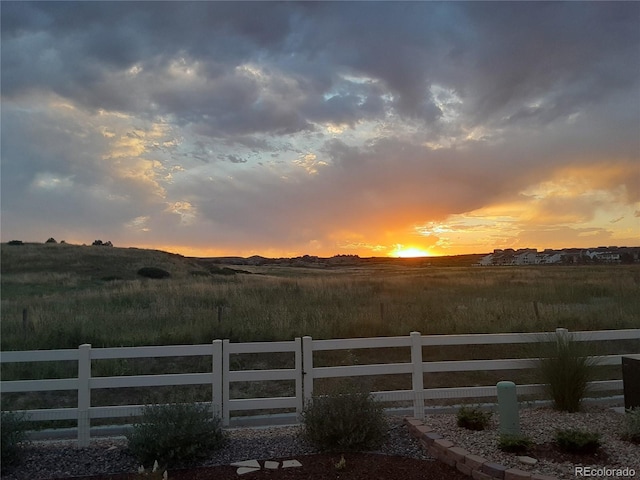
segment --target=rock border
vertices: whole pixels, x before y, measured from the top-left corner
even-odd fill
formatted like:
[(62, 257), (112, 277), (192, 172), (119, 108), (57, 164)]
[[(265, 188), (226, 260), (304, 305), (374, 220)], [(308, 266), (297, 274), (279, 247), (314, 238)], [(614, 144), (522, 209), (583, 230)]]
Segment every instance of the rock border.
[(482, 457), (473, 454), (462, 448), (458, 447), (452, 442), (431, 428), (426, 426), (423, 421), (412, 417), (405, 417), (404, 422), (408, 429), (411, 436), (417, 439), (426, 454), (455, 468), (465, 475), (471, 477), (475, 480), (491, 480), (495, 479), (506, 480), (558, 480), (558, 477), (528, 472), (515, 468), (510, 468), (506, 466), (492, 462)]

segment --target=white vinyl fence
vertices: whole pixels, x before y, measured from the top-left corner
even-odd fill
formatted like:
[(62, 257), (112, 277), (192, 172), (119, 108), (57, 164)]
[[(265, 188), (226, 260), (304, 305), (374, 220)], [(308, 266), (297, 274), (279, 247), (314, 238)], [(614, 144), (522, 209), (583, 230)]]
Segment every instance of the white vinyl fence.
[[(315, 379), (405, 374), (411, 376), (411, 389), (373, 392), (374, 397), (383, 402), (412, 402), (414, 416), (424, 418), (426, 400), (497, 397), (496, 385), (465, 387), (430, 388), (424, 385), (424, 373), (532, 369), (537, 362), (536, 358), (516, 359), (437, 361), (423, 361), (423, 349), (436, 346), (451, 345), (463, 347), (470, 345), (529, 344), (553, 338), (553, 333), (530, 333), (435, 335), (422, 336), (419, 332), (412, 332), (409, 336), (323, 340), (315, 340), (307, 336), (290, 341), (268, 342), (232, 343), (228, 340), (215, 340), (210, 344), (200, 345), (94, 348), (88, 344), (80, 345), (78, 349), (0, 352), (0, 363), (63, 361), (78, 361), (78, 378), (0, 381), (0, 391), (4, 393), (73, 390), (77, 391), (77, 407), (25, 410), (29, 421), (58, 420), (76, 420), (78, 446), (88, 446), (90, 439), (91, 419), (129, 417), (141, 414), (144, 405), (91, 406), (92, 390), (113, 388), (197, 385), (211, 385), (211, 411), (221, 416), (224, 427), (231, 425), (231, 411), (294, 409), (297, 415), (301, 413), (305, 402), (312, 399)], [(209, 372), (197, 373), (91, 377), (92, 360), (170, 357), (211, 356), (211, 368)], [(410, 362), (318, 367), (314, 365), (314, 352), (389, 348), (410, 348)], [(230, 385), (234, 382), (251, 382), (276, 380), (294, 381), (295, 396), (285, 397), (232, 399)], [(265, 354), (282, 352), (294, 355), (294, 368), (255, 370), (235, 370), (231, 368), (231, 354)], [(640, 329), (574, 332), (571, 338), (576, 341), (640, 340)], [(592, 391), (623, 392), (622, 379), (591, 382)], [(517, 385), (518, 395), (543, 393), (543, 385)], [(598, 357), (598, 365), (621, 365), (621, 354)], [(558, 329), (555, 334), (568, 334), (566, 330)]]

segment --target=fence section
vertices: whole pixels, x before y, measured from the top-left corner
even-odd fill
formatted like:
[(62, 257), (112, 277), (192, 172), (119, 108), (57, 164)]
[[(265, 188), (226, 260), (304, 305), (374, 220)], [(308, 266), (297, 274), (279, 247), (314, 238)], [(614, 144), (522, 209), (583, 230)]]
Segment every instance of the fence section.
[[(301, 341), (299, 337), (293, 341), (273, 342), (256, 342), (232, 344), (229, 340), (223, 340), (223, 366), (222, 387), (223, 391), (222, 416), (223, 425), (228, 426), (230, 422), (230, 411), (257, 410), (287, 408), (295, 408), (296, 414), (301, 414), (303, 406), (302, 381), (303, 375)], [(295, 396), (245, 399), (231, 399), (231, 383), (236, 382), (269, 381), (276, 380), (291, 380), (295, 382)], [(231, 355), (236, 354), (281, 353), (291, 351), (294, 355), (294, 369), (256, 370), (231, 370), (230, 359)]]
[[(92, 390), (113, 388), (193, 385), (211, 385), (211, 411), (221, 416), (224, 426), (230, 425), (232, 412), (287, 409), (299, 416), (305, 402), (313, 397), (315, 380), (360, 376), (405, 375), (411, 378), (411, 389), (372, 392), (376, 399), (385, 402), (410, 402), (416, 418), (424, 418), (426, 400), (496, 397), (496, 385), (436, 388), (424, 385), (425, 374), (448, 372), (514, 370), (532, 369), (539, 360), (535, 358), (471, 360), (423, 361), (423, 351), (439, 346), (502, 345), (553, 341), (553, 333), (531, 333), (440, 335), (423, 336), (418, 332), (411, 332), (410, 336), (322, 340), (315, 340), (307, 336), (290, 341), (272, 342), (233, 343), (216, 339), (212, 344), (198, 345), (105, 348), (94, 349), (87, 343), (74, 350), (0, 352), (0, 363), (60, 361), (78, 361), (78, 378), (1, 381), (0, 388), (3, 393), (72, 390), (77, 390), (77, 407), (25, 410), (30, 421), (53, 420), (76, 420), (78, 445), (89, 445), (92, 419), (129, 417), (141, 414), (144, 405), (91, 406)], [(170, 357), (207, 356), (211, 358), (211, 368), (209, 372), (193, 373), (91, 377), (92, 360)], [(386, 349), (391, 348), (405, 349), (405, 355), (410, 361), (361, 365), (317, 366), (314, 360), (314, 352), (347, 351), (362, 349)], [(232, 398), (231, 385), (236, 382), (282, 381), (294, 382), (294, 395), (263, 398)], [(284, 353), (294, 356), (293, 368), (253, 370), (233, 369), (232, 355)], [(570, 334), (575, 341), (633, 340), (638, 342), (636, 350), (640, 352), (640, 329), (576, 332)], [(591, 383), (592, 390), (622, 392), (622, 380), (606, 380)], [(518, 394), (534, 394), (543, 392), (543, 384), (517, 385)], [(597, 358), (600, 365), (621, 365), (621, 355), (609, 355)], [(569, 334), (565, 329), (557, 329), (556, 336)]]

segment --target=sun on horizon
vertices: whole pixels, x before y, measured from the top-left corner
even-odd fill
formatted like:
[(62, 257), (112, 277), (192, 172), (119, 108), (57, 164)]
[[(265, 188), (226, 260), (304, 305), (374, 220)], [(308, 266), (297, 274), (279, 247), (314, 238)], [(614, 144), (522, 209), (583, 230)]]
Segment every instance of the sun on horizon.
[(410, 246), (406, 246), (398, 244), (394, 250), (389, 254), (390, 257), (403, 258), (411, 258), (424, 257), (435, 256), (428, 250), (423, 249), (416, 247)]

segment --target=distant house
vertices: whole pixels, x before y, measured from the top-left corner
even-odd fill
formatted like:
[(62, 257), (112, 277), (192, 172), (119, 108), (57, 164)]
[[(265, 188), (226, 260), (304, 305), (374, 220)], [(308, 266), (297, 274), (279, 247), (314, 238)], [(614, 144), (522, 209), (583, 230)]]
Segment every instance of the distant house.
[(536, 256), (536, 263), (541, 265), (548, 264), (556, 264), (562, 262), (562, 254), (558, 252), (552, 253), (541, 253)]
[(489, 254), (480, 259), (479, 264), (481, 266), (488, 266), (493, 265), (493, 260), (494, 254)]
[(518, 250), (514, 256), (514, 265), (531, 265), (536, 264), (537, 254), (537, 249), (522, 249)]
[(482, 257), (478, 263), (481, 266), (507, 266), (514, 265), (518, 266), (527, 265), (545, 265), (561, 263), (563, 258), (562, 251), (546, 250), (540, 253), (535, 249), (530, 248), (517, 250), (511, 249), (495, 249), (493, 253)]
[(540, 253), (535, 249), (495, 249), (493, 253), (486, 255), (479, 260), (478, 265), (483, 266), (535, 265), (566, 264), (580, 264), (589, 263), (612, 264), (640, 262), (640, 247), (599, 247), (588, 250), (574, 248), (558, 250), (547, 249)]
[(587, 250), (585, 254), (587, 256), (593, 261), (604, 263), (620, 263), (621, 259), (621, 256), (619, 252), (607, 251), (597, 251), (591, 252)]

